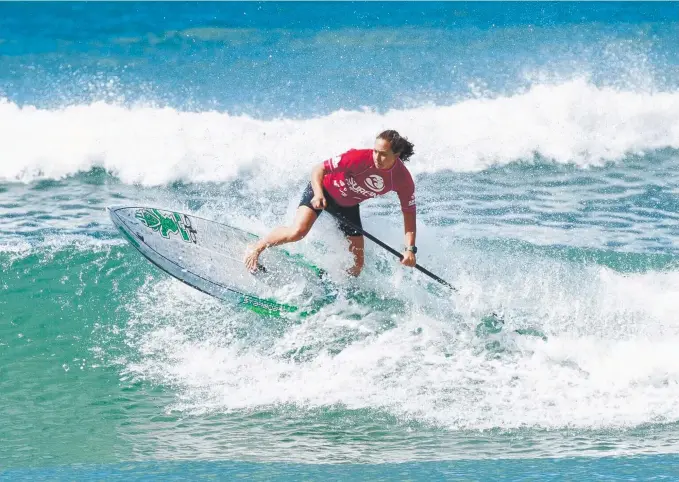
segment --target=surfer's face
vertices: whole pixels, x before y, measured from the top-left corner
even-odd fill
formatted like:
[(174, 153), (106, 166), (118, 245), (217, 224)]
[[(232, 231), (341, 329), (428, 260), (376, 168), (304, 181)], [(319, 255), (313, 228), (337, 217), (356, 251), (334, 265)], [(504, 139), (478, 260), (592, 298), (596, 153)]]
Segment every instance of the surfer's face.
[(377, 137), (373, 152), (373, 158), (375, 166), (379, 169), (390, 169), (394, 164), (398, 156), (391, 150), (391, 145), (389, 141)]

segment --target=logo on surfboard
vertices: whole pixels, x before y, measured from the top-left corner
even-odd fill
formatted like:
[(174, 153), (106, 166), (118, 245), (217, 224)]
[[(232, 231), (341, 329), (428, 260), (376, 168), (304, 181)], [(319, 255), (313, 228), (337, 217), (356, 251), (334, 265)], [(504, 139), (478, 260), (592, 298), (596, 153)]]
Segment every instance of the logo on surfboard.
[(186, 215), (173, 212), (169, 213), (165, 213), (153, 208), (138, 209), (134, 216), (143, 224), (154, 231), (159, 233), (163, 238), (169, 239), (171, 234), (180, 235), (183, 241), (196, 243), (196, 236), (197, 232), (192, 226), (190, 218)]

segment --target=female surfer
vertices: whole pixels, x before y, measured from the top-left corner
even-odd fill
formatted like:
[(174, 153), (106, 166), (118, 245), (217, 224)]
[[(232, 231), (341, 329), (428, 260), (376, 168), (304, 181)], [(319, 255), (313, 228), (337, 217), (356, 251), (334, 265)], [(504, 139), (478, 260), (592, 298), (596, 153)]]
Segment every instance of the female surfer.
[(317, 165), (312, 172), (310, 181), (303, 194), (292, 226), (278, 226), (251, 247), (244, 260), (247, 269), (254, 273), (258, 268), (258, 259), (263, 250), (269, 247), (298, 241), (305, 237), (322, 211), (327, 210), (337, 218), (339, 228), (349, 240), (349, 249), (354, 258), (354, 265), (347, 273), (358, 277), (364, 263), (364, 237), (355, 227), (362, 228), (359, 203), (394, 190), (398, 195), (404, 220), (405, 242), (402, 264), (411, 267), (416, 265), (416, 216), (415, 189), (412, 177), (404, 164), (414, 153), (413, 144), (394, 130), (386, 130), (377, 136), (373, 149), (353, 149)]

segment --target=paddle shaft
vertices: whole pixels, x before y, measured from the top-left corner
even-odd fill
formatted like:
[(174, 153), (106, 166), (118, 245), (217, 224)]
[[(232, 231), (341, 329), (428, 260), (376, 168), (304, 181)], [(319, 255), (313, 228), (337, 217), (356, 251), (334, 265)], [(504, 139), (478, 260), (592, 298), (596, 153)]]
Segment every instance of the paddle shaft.
[[(361, 234), (402, 260), (404, 256), (399, 252), (377, 238), (344, 218), (338, 214), (328, 211), (327, 212), (343, 223), (355, 230), (361, 233)], [(458, 290), (449, 283), (418, 264), (413, 267), (443, 285), (454, 291)]]

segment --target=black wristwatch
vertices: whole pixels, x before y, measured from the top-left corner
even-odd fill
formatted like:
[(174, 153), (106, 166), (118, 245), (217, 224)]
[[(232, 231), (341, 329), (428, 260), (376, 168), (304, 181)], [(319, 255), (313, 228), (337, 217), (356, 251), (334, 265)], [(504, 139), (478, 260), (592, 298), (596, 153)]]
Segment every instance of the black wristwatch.
[(418, 253), (417, 252), (417, 247), (415, 246), (406, 246), (404, 250), (406, 251), (410, 251), (414, 254)]

